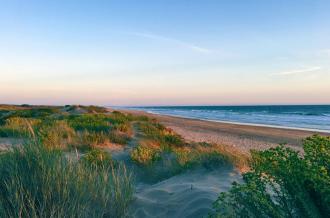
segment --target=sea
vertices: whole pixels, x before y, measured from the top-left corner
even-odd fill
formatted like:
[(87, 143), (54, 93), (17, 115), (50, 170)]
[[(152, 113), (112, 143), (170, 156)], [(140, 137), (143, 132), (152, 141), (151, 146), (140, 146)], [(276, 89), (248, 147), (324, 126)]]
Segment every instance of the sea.
[(330, 132), (330, 105), (266, 105), (264, 106), (159, 106), (137, 107), (126, 107), (126, 109), (139, 110), (151, 113), (158, 114), (175, 116), (179, 117), (190, 118), (220, 122), (234, 123), (250, 125), (276, 127), (281, 128), (296, 129), (309, 130), (323, 132)]

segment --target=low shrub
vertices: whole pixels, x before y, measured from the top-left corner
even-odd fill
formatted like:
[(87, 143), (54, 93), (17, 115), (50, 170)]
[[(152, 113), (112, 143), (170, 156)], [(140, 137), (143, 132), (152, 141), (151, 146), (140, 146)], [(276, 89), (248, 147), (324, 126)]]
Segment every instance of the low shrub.
[(183, 138), (172, 130), (163, 126), (163, 125), (155, 121), (150, 121), (152, 122), (139, 122), (138, 126), (141, 132), (143, 132), (145, 138), (151, 139), (156, 141), (160, 143), (163, 147), (167, 147), (167, 149), (170, 147), (174, 147), (183, 146), (186, 144)]
[(113, 164), (113, 161), (111, 156), (110, 153), (108, 153), (102, 150), (94, 148), (89, 151), (84, 155), (82, 160), (87, 164), (95, 166), (105, 167), (110, 166)]
[(281, 146), (263, 151), (253, 151), (252, 156), (251, 171), (242, 175), (245, 183), (241, 184), (234, 183), (230, 191), (221, 193), (218, 199), (214, 204), (215, 213), (214, 216), (223, 217), (308, 217), (328, 217), (330, 211), (330, 138), (318, 136), (308, 137), (304, 142), (304, 154), (300, 156), (297, 151)]
[(133, 149), (130, 155), (132, 160), (139, 164), (143, 165), (147, 165), (151, 164), (160, 159), (160, 150), (156, 148), (150, 147), (151, 146), (138, 145), (137, 147)]

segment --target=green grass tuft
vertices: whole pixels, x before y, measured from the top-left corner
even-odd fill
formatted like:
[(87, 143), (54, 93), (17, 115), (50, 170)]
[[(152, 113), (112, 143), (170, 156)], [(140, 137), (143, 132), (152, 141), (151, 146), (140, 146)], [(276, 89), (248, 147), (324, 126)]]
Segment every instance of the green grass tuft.
[(100, 149), (98, 149), (94, 148), (89, 151), (83, 156), (82, 160), (85, 161), (86, 164), (95, 166), (100, 167), (105, 167), (112, 166), (114, 163), (110, 154)]

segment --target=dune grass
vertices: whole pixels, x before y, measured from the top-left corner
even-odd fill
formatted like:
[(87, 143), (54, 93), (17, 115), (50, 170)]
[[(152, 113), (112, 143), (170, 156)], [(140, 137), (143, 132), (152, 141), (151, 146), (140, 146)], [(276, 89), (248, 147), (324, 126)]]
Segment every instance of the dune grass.
[(150, 120), (152, 121), (140, 122), (138, 123), (138, 127), (143, 134), (144, 134), (144, 138), (150, 139), (158, 143), (162, 147), (168, 147), (175, 146), (177, 147), (185, 145), (186, 143), (182, 137), (170, 129), (165, 127), (161, 124), (155, 121), (156, 120)]
[[(132, 117), (118, 112), (109, 113), (104, 109), (93, 106), (79, 106), (93, 111), (93, 113), (69, 114), (58, 107), (48, 107), (44, 106), (40, 107), (32, 106), (17, 110), (13, 110), (0, 118), (0, 137), (30, 138), (31, 127), (45, 145), (49, 147), (61, 147), (62, 149), (71, 148), (79, 148), (94, 147), (97, 145), (105, 144), (109, 142), (124, 145), (128, 143), (131, 137), (132, 132), (131, 125), (131, 121)], [(106, 111), (108, 113), (94, 113), (95, 111), (102, 112)], [(67, 106), (64, 108), (70, 108), (75, 106)]]
[(65, 117), (65, 119), (72, 128), (77, 131), (82, 131), (87, 130), (85, 131), (104, 132), (109, 131), (111, 127), (106, 115), (100, 114), (85, 114), (81, 115), (72, 115)]
[[(99, 161), (104, 162), (99, 159), (97, 166), (93, 164), (85, 164), (85, 160), (95, 162), (89, 155), (82, 161), (71, 161), (66, 158), (60, 150), (49, 149), (39, 143), (32, 142), (20, 148), (14, 148), (13, 150), (0, 155), (0, 173), (1, 177), (0, 186), (0, 217), (122, 217), (126, 215), (128, 204), (131, 199), (133, 191), (131, 176), (126, 170), (124, 166), (120, 165), (115, 168), (110, 164), (99, 168)], [(99, 153), (95, 156), (99, 157)]]
[(263, 217), (328, 217), (330, 213), (330, 138), (315, 135), (306, 139), (303, 144), (304, 150), (304, 154), (300, 154), (292, 149), (281, 146), (263, 151), (252, 151), (251, 171), (242, 175), (245, 183), (241, 184), (234, 183), (229, 192), (221, 193), (218, 199), (214, 204), (215, 213), (212, 215), (215, 217)]
[[(177, 134), (172, 130), (163, 126), (155, 121), (147, 122), (140, 122), (139, 127), (143, 134), (143, 138), (142, 143), (149, 142), (143, 147), (148, 147), (152, 150), (158, 151), (158, 153), (167, 152), (173, 153), (179, 164), (183, 167), (188, 167), (197, 164), (203, 164), (209, 161), (213, 163), (218, 162), (222, 164), (226, 162), (231, 163), (239, 168), (247, 166), (249, 162), (249, 156), (246, 154), (239, 151), (233, 147), (215, 144), (205, 143), (189, 143), (184, 140), (181, 136)], [(153, 155), (153, 152), (140, 153), (148, 156), (148, 154)]]
[[(0, 154), (0, 217), (123, 217), (127, 215), (127, 209), (133, 193), (132, 177), (123, 164), (113, 161), (110, 154), (100, 149), (96, 149), (95, 146), (107, 142), (126, 144), (130, 138), (130, 117), (119, 112), (102, 114), (97, 113), (108, 111), (94, 107), (83, 107), (86, 112), (79, 114), (75, 113), (71, 115), (67, 111), (57, 107), (45, 107), (25, 106), (12, 108), (5, 107), (6, 111), (2, 113), (0, 127), (0, 137), (12, 137), (25, 139), (26, 144), (15, 147)], [(81, 149), (79, 153), (76, 148)], [(75, 151), (70, 150), (75, 147)]]
[(67, 122), (60, 120), (56, 120), (50, 119), (36, 125), (33, 129), (36, 135), (36, 136), (46, 147), (51, 148), (66, 149), (70, 145), (74, 143), (75, 143), (76, 137), (76, 133), (67, 123)]
[(219, 165), (230, 164), (243, 171), (249, 164), (249, 159), (250, 159), (249, 155), (238, 150), (232, 147), (223, 145), (202, 142), (200, 143), (192, 143), (187, 146), (183, 147), (173, 148), (173, 151), (176, 155), (179, 162), (181, 166), (189, 168), (195, 165), (202, 165), (208, 167)]
[(122, 145), (127, 144), (130, 139), (131, 132), (131, 128), (130, 119), (125, 115), (121, 113), (117, 112), (116, 113), (106, 114), (94, 114), (72, 115), (64, 118), (73, 129), (78, 133), (77, 135), (81, 137), (82, 141), (93, 146), (97, 144), (102, 144), (108, 141), (113, 143), (122, 144)]
[(154, 120), (138, 121), (138, 128), (142, 135), (142, 137), (137, 147), (132, 150), (130, 155), (133, 162), (143, 169), (141, 170), (142, 177), (148, 178), (148, 182), (156, 182), (165, 179), (183, 172), (186, 170), (198, 167), (212, 168), (224, 165), (232, 165), (241, 170), (246, 170), (249, 163), (249, 155), (241, 152), (232, 147), (207, 143), (188, 143), (179, 135), (172, 130), (163, 126)]

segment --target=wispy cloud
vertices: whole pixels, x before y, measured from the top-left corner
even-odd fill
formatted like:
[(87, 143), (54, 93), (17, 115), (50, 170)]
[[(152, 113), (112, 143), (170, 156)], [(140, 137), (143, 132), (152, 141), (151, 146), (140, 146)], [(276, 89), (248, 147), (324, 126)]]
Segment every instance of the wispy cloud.
[(202, 47), (196, 45), (192, 43), (190, 43), (172, 38), (167, 37), (155, 34), (138, 32), (129, 32), (128, 34), (136, 36), (154, 40), (166, 41), (167, 42), (172, 43), (190, 50), (201, 53), (206, 54), (212, 53), (212, 50)]
[(313, 67), (311, 67), (302, 69), (298, 69), (294, 70), (284, 71), (272, 74), (273, 75), (289, 75), (300, 74), (312, 72), (317, 71), (321, 69), (321, 67), (317, 66)]

